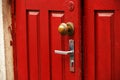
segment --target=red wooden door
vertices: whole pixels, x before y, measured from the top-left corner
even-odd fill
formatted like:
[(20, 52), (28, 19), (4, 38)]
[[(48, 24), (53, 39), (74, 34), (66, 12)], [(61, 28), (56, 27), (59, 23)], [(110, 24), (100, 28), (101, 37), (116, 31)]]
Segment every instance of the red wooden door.
[(120, 80), (120, 0), (84, 0), (84, 32), (83, 30), (84, 34), (84, 79), (87, 80)]
[[(81, 15), (80, 0), (16, 0), (16, 46), (17, 64), (15, 68), (17, 68), (16, 76), (16, 80), (81, 80), (81, 43), (80, 45), (81, 39), (80, 41), (81, 36), (80, 32), (81, 28)], [(59, 50), (69, 50), (69, 40), (72, 39), (74, 40), (75, 49), (74, 47), (75, 55), (74, 63), (75, 62), (74, 66), (75, 68), (75, 72), (70, 72), (70, 56), (68, 55), (64, 55), (66, 56), (55, 54), (54, 50), (58, 49)], [(62, 22), (66, 23), (67, 22), (72, 22), (74, 25), (74, 33), (72, 36), (66, 35), (61, 35), (58, 31), (58, 27)]]

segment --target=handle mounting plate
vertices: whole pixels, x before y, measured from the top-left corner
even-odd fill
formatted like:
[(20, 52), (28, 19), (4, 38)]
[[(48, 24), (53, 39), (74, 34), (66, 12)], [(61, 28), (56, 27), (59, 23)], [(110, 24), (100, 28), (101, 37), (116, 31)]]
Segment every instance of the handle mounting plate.
[(74, 40), (70, 39), (69, 42), (70, 51), (73, 51), (73, 53), (69, 54), (70, 56), (70, 71), (73, 72), (75, 71), (74, 66)]
[(70, 57), (70, 63), (69, 61), (70, 65), (70, 71), (73, 72), (75, 71), (74, 66), (74, 40), (70, 39), (69, 42), (69, 51), (67, 51), (55, 50), (54, 51), (56, 54), (67, 55), (71, 56)]

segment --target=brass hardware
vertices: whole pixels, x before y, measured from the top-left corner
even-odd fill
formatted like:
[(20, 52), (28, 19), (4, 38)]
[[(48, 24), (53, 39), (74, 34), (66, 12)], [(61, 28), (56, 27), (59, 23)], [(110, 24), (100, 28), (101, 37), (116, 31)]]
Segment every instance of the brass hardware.
[(74, 26), (72, 22), (69, 22), (65, 23), (61, 23), (58, 28), (58, 32), (62, 35), (67, 35), (65, 34), (72, 35), (73, 35), (74, 31)]
[(63, 35), (65, 35), (67, 32), (67, 25), (65, 23), (61, 23), (58, 28), (59, 33)]
[(72, 22), (65, 23), (67, 24), (67, 34), (69, 35), (73, 35), (74, 31), (74, 26)]

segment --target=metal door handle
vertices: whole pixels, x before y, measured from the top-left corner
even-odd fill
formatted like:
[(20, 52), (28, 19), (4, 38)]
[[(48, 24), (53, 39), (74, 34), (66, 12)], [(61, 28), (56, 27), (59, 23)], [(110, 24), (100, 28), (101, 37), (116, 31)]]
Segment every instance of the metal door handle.
[(69, 51), (65, 51), (55, 50), (56, 55), (57, 54), (60, 54), (65, 55), (74, 53), (74, 50)]
[(74, 40), (70, 39), (69, 41), (69, 45), (70, 51), (67, 51), (55, 50), (54, 51), (56, 54), (67, 55), (69, 54), (70, 58), (70, 71), (72, 72), (76, 71), (74, 69)]

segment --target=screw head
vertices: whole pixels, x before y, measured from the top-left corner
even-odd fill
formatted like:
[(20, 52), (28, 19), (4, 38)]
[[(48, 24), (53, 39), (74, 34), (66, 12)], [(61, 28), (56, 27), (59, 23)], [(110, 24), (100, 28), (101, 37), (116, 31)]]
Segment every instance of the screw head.
[(69, 1), (68, 4), (69, 11), (73, 11), (75, 6), (73, 1)]

